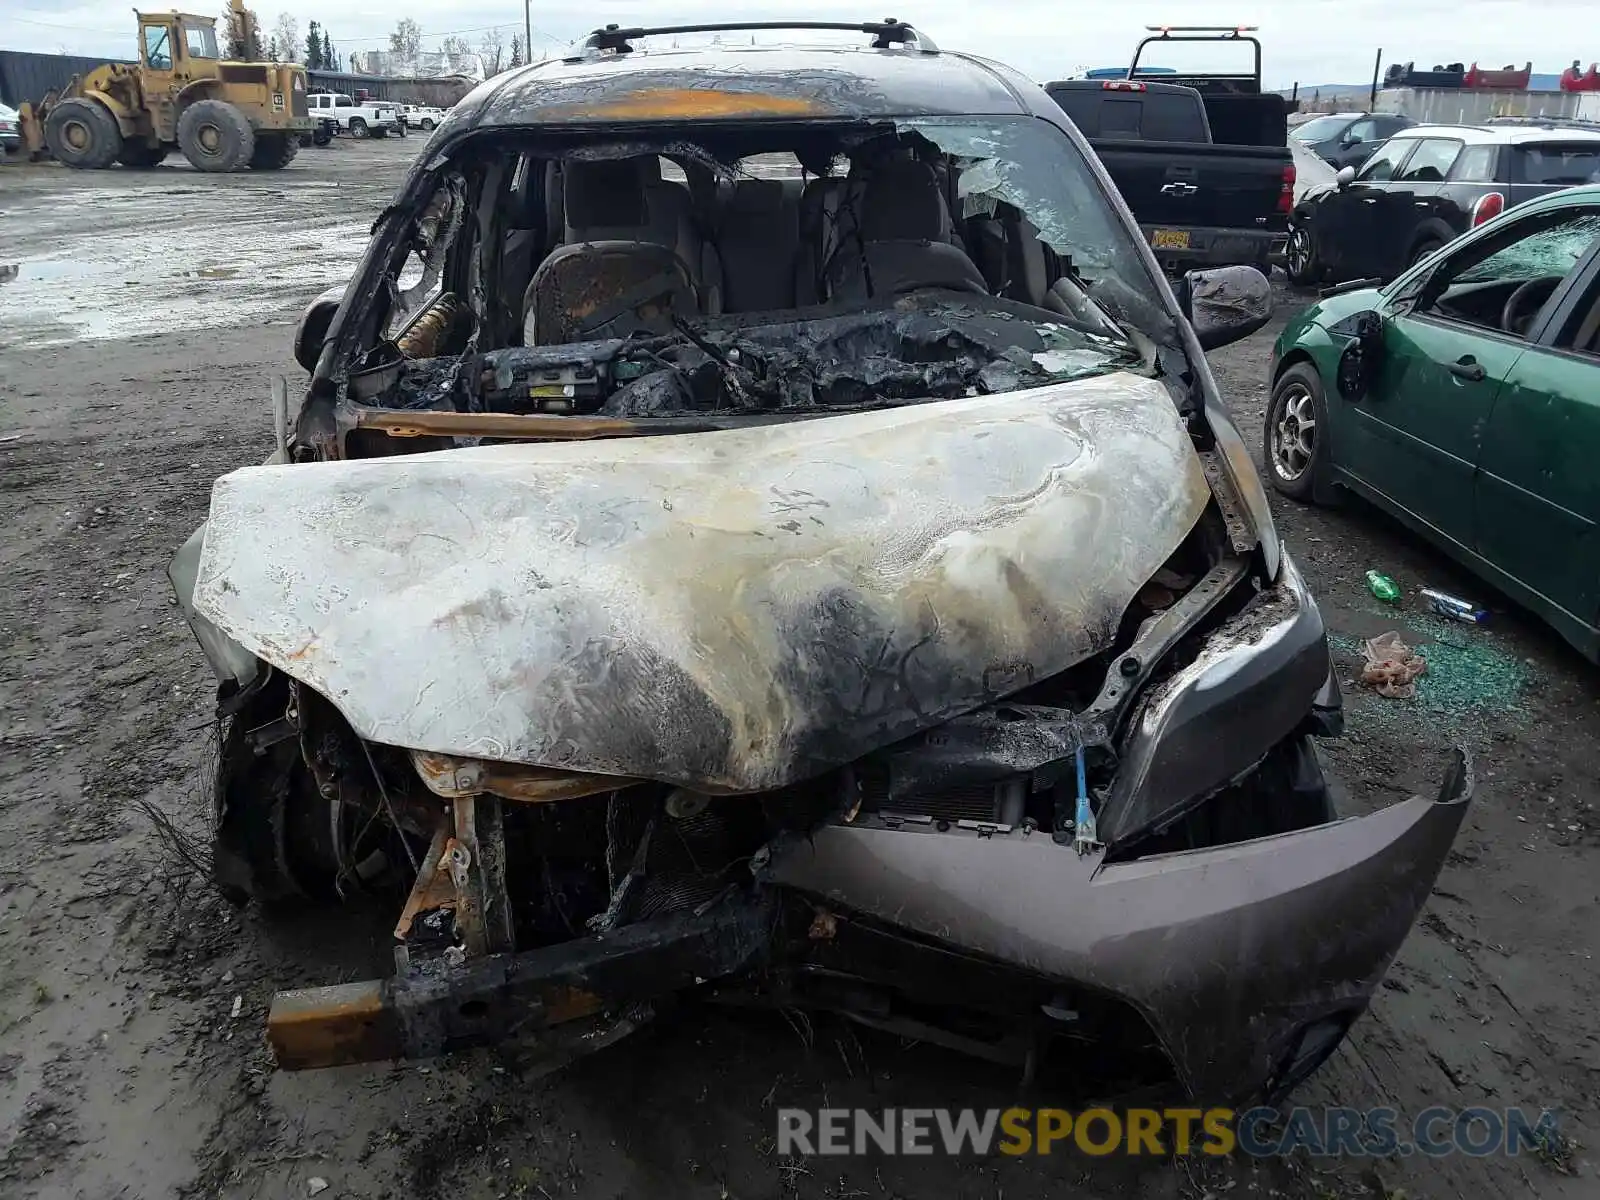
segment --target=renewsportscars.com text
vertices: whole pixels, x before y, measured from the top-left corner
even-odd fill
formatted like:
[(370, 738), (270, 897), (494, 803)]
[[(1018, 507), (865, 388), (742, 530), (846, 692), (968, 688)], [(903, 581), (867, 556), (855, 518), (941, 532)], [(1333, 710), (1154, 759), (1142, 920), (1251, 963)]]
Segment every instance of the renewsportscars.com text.
[(894, 1155), (1020, 1155), (1076, 1152), (1091, 1155), (1186, 1155), (1274, 1157), (1300, 1151), (1318, 1157), (1468, 1156), (1513, 1155), (1540, 1150), (1560, 1138), (1556, 1113), (1543, 1109), (1432, 1106), (1408, 1119), (1392, 1108), (1296, 1107), (1285, 1113), (1267, 1106), (1238, 1112), (1225, 1108), (1107, 1109), (961, 1109), (943, 1108), (778, 1110), (777, 1154), (808, 1156), (883, 1154)]

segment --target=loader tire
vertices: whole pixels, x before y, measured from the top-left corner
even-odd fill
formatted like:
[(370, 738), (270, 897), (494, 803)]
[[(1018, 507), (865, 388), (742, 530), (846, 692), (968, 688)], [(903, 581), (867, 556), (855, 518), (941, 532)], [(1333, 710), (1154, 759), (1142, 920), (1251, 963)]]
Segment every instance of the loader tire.
[(71, 98), (60, 102), (52, 108), (45, 122), (44, 138), (52, 156), (67, 166), (82, 169), (105, 169), (115, 162), (124, 145), (116, 120), (104, 106), (95, 101), (83, 98)]
[(117, 160), (125, 167), (135, 169), (147, 169), (156, 167), (164, 161), (168, 153), (168, 147), (164, 145), (153, 147), (143, 142), (126, 141), (123, 145)]
[(241, 169), (250, 164), (255, 148), (255, 136), (243, 114), (231, 104), (220, 100), (199, 100), (184, 110), (178, 122), (178, 143), (185, 157), (195, 169), (207, 172), (229, 172)]
[(298, 137), (278, 134), (269, 135), (263, 134), (256, 139), (255, 148), (249, 162), (250, 168), (254, 170), (280, 170), (286, 167), (297, 155), (300, 145)]

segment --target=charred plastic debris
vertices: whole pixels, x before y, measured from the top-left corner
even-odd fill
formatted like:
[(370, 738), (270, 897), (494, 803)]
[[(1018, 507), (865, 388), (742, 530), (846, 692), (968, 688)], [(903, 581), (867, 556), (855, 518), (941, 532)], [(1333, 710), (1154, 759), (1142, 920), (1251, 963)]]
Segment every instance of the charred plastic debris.
[[(863, 585), (790, 583), (805, 616), (775, 621), (794, 640), (744, 665), (773, 675), (772, 694), (740, 709), (689, 661), (646, 656), (620, 635), (569, 636), (547, 662), (517, 661), (518, 679), (586, 669), (600, 684), (566, 687), (577, 717), (456, 684), (462, 663), (433, 662), (362, 693), (364, 665), (338, 659), (342, 633), (301, 623), (296, 647), (257, 619), (251, 583), (228, 574), (229, 540), (255, 536), (220, 480), (211, 522), (175, 560), (172, 578), (222, 682), (216, 876), (232, 897), (290, 904), (370, 890), (402, 896), (394, 978), (279, 994), (268, 1027), (281, 1066), (295, 1068), (437, 1052), (529, 1033), (563, 1054), (607, 1045), (686, 989), (728, 1002), (810, 1006), (1030, 1071), (1055, 1047), (1107, 1047), (1123, 1070), (1171, 1069), (1189, 1090), (1219, 1099), (1281, 1093), (1318, 1066), (1365, 1005), (1432, 883), (1471, 789), (1459, 762), (1437, 801), (1418, 799), (1362, 821), (1337, 821), (1311, 739), (1340, 731), (1340, 704), (1315, 603), (1262, 521), (1258, 484), (1192, 353), (1106, 201), (1030, 124), (925, 122), (732, 126), (698, 140), (488, 138), (422, 168), (378, 226), (367, 267), (346, 298), (308, 311), (295, 352), (313, 379), (299, 414), (279, 410), (279, 468), (285, 484), (412, 455), (445, 504), (461, 505), (473, 464), (518, 475), (538, 497), (608, 494), (571, 442), (765, 430), (883, 418), (874, 437), (818, 450), (872, 504), (894, 487), (898, 439), (941, 406), (1033, 393), (1066, 450), (1018, 495), (1003, 463), (976, 482), (975, 514), (951, 533), (1007, 560), (1025, 653), (1007, 659), (961, 622), (959, 586), (943, 577), (908, 627)], [(527, 705), (531, 753), (501, 754), (379, 736), (418, 718), (361, 708), (363, 694), (421, 695)], [(1062, 556), (1051, 542), (995, 551), (1037, 504), (1058, 515), (1061, 538), (1093, 549), (1093, 523), (1148, 495), (1143, 538), (1112, 539), (1127, 559), (1075, 563), (1084, 582), (1050, 588), (1024, 578), (1021, 561)], [(797, 266), (766, 307), (740, 309), (753, 272), (728, 217), (744, 201), (798, 214)], [(825, 495), (842, 533), (818, 555), (891, 576), (840, 492)], [(561, 579), (534, 555), (518, 579), (564, 619), (593, 600), (582, 572)], [(304, 501), (306, 528), (426, 476), (393, 474)], [(652, 549), (639, 518), (606, 510), (603, 533), (623, 548), (589, 567), (620, 571)], [(523, 599), (464, 592), (451, 611), (493, 612), (494, 628), (532, 628)], [(782, 150), (816, 167), (791, 183), (741, 174), (751, 156)], [(607, 465), (649, 478), (697, 439), (656, 438), (667, 447)], [(605, 215), (574, 211), (596, 176), (628, 184)], [(692, 492), (641, 481), (634, 502), (659, 517)], [(1236, 329), (1258, 319), (1230, 282), (1217, 300)], [(929, 589), (922, 546), (896, 566), (905, 587)], [(730, 591), (724, 625), (776, 605)], [(931, 427), (948, 454), (982, 459), (982, 445)], [(817, 537), (815, 512), (761, 534)], [(328, 584), (346, 606), (367, 603), (355, 575)], [(596, 532), (579, 524), (551, 536), (550, 554)], [(676, 723), (642, 717), (649, 706), (680, 709)], [(794, 484), (754, 466), (763, 491)], [(446, 539), (402, 520), (398, 537)], [(657, 175), (661, 157), (682, 169), (684, 184)], [(519, 531), (559, 523), (542, 508)]]

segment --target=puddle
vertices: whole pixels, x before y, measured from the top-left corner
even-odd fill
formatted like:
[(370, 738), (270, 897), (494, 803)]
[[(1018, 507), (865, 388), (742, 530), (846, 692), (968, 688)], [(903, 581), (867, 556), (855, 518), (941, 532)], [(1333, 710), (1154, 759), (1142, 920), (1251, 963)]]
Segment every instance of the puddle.
[[(258, 191), (209, 196), (212, 202), (198, 213), (191, 208), (174, 217), (168, 192), (155, 202), (149, 193), (108, 189), (97, 195), (94, 215), (63, 212), (27, 227), (28, 244), (11, 246), (16, 260), (0, 266), (0, 326), (9, 341), (24, 335), (30, 345), (53, 345), (81, 339), (123, 338), (148, 331), (153, 313), (167, 330), (214, 328), (252, 323), (304, 302), (330, 286), (347, 281), (368, 241), (369, 220), (343, 220), (310, 228), (271, 215), (279, 206), (260, 206)], [(302, 189), (284, 188), (286, 197)], [(108, 237), (106, 230), (128, 230)]]
[(8, 268), (0, 268), (0, 282), (15, 281), (26, 283), (37, 281), (58, 281), (91, 278), (104, 275), (116, 270), (115, 264), (103, 263), (38, 260), (21, 262)]

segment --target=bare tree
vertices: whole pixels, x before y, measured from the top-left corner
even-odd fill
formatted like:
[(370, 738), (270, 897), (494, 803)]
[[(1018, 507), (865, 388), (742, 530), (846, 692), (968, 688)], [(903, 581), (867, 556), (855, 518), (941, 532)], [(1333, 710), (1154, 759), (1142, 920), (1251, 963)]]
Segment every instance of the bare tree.
[(447, 59), (452, 69), (459, 69), (463, 59), (472, 53), (470, 45), (466, 39), (458, 36), (451, 35), (443, 38), (440, 44), (440, 51)]
[(225, 32), (224, 54), (231, 60), (257, 62), (264, 58), (264, 49), (261, 40), (258, 20), (253, 10), (247, 10), (247, 18), (243, 21), (230, 9), (224, 10), (221, 27)]
[(501, 73), (503, 68), (502, 63), (504, 52), (502, 35), (498, 28), (492, 28), (483, 34), (480, 43), (479, 51), (482, 61), (485, 78)]
[(389, 35), (390, 47), (392, 52), (409, 60), (415, 60), (421, 51), (422, 33), (420, 26), (414, 19), (408, 17), (399, 21), (395, 31)]
[(291, 13), (283, 12), (278, 15), (274, 28), (274, 37), (278, 45), (281, 61), (290, 62), (296, 61), (296, 56), (300, 48), (300, 37), (298, 20)]

